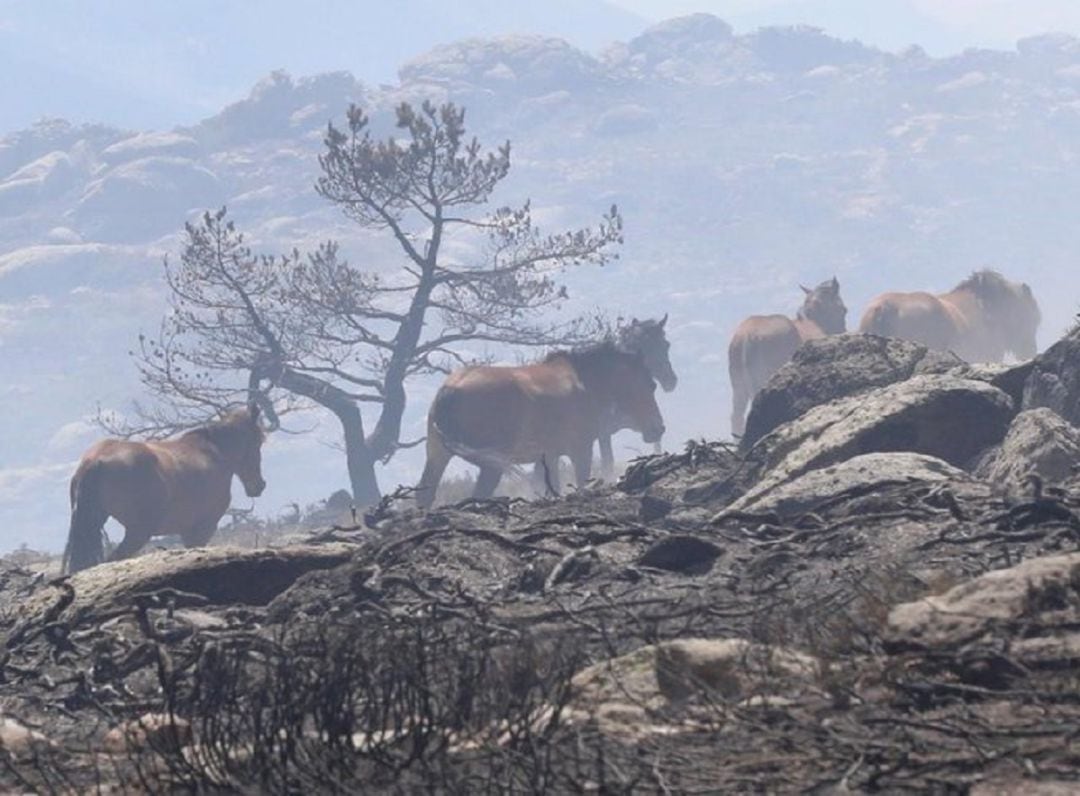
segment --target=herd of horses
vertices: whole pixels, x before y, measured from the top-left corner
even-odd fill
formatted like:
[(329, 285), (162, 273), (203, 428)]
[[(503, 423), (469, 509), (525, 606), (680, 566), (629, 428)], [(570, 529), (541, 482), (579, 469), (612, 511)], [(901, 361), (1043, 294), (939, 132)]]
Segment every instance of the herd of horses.
[[(637, 431), (647, 443), (659, 444), (666, 426), (655, 396), (657, 384), (670, 393), (679, 382), (670, 361), (665, 318), (630, 322), (611, 340), (549, 354), (542, 361), (520, 366), (469, 366), (449, 374), (429, 409), (425, 468), (415, 491), (419, 507), (430, 508), (447, 465), (456, 456), (479, 467), (473, 496), (490, 497), (509, 468), (534, 464), (534, 476), (549, 490), (558, 490), (560, 457), (570, 458), (579, 485), (592, 475), (594, 441), (600, 443), (602, 475), (609, 478), (614, 467), (610, 436), (623, 428)], [(81, 459), (70, 485), (71, 523), (62, 567), (71, 573), (104, 561), (104, 524), (110, 515), (124, 527), (125, 536), (109, 556), (112, 561), (133, 555), (154, 536), (178, 535), (187, 547), (206, 545), (229, 506), (231, 478), (236, 474), (250, 498), (262, 494), (261, 447), (266, 435), (255, 403), (170, 440), (144, 442), (105, 440), (92, 446)], [(968, 361), (1001, 361), (1009, 353), (1021, 359), (1035, 355), (1040, 312), (1030, 288), (988, 269), (973, 274), (948, 293), (886, 293), (874, 298), (861, 318), (858, 332), (913, 340), (938, 350), (951, 350)], [(748, 402), (804, 341), (845, 333), (847, 312), (836, 277), (811, 289), (803, 287), (804, 301), (794, 320), (783, 315), (751, 316), (738, 325), (729, 346), (729, 366), (733, 392), (732, 432), (741, 436)]]

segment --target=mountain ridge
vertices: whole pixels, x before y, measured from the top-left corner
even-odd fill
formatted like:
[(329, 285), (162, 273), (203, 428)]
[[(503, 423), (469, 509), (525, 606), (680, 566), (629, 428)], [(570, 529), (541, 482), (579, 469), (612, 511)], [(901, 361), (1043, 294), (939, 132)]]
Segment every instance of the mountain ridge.
[[(56, 549), (66, 531), (66, 469), (99, 432), (88, 422), (99, 406), (122, 411), (140, 392), (127, 354), (140, 332), (154, 333), (163, 310), (160, 258), (177, 252), (177, 234), (186, 220), (225, 203), (256, 249), (274, 253), (338, 238), (352, 263), (379, 264), (388, 254), (384, 241), (355, 229), (315, 194), (316, 160), (327, 120), (341, 121), (349, 101), (364, 102), (380, 135), (392, 132), (392, 108), (401, 101), (454, 101), (466, 107), (468, 129), (488, 145), (513, 140), (513, 169), (495, 201), (516, 203), (530, 197), (545, 229), (589, 222), (614, 202), (624, 211), (627, 240), (621, 261), (605, 270), (569, 274), (574, 309), (588, 309), (601, 300), (612, 315), (671, 315), (672, 357), (683, 379), (678, 392), (661, 398), (675, 447), (686, 438), (726, 434), (726, 336), (744, 314), (795, 310), (798, 284), (838, 275), (853, 325), (866, 298), (887, 287), (946, 289), (973, 269), (989, 264), (1031, 283), (1044, 306), (1043, 341), (1050, 341), (1075, 312), (1075, 299), (1057, 286), (1080, 241), (1061, 209), (1079, 198), (1080, 42), (1060, 34), (1023, 40), (1014, 52), (977, 50), (935, 59), (916, 49), (894, 54), (798, 26), (737, 35), (725, 21), (705, 15), (664, 22), (594, 55), (541, 35), (474, 39), (437, 48), (402, 65), (402, 82), (380, 88), (341, 71), (295, 78), (278, 71), (261, 80), (248, 96), (193, 124), (152, 132), (52, 121), (0, 138), (0, 353), (8, 379), (0, 391), (0, 547), (23, 543)], [(269, 490), (258, 510), (269, 513), (328, 495), (344, 481), (332, 424), (322, 423), (314, 435), (275, 439), (268, 452)], [(406, 436), (422, 435), (422, 414), (436, 385), (424, 381), (411, 396)], [(416, 478), (416, 456), (401, 456), (383, 472), (384, 488)], [(641, 445), (630, 434), (617, 443), (623, 459)]]

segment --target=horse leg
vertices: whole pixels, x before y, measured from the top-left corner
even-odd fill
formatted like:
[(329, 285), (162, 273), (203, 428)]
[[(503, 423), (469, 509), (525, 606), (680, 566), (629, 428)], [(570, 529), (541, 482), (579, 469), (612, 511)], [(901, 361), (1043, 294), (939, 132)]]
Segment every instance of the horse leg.
[(80, 472), (72, 480), (70, 487), (70, 497), (72, 509), (68, 540), (62, 560), (62, 572), (75, 572), (99, 563), (104, 559), (103, 538), (103, 527), (109, 516), (107, 510), (101, 505), (97, 491), (95, 482), (99, 474), (92, 468), (88, 468), (86, 472)]
[(423, 509), (429, 509), (434, 503), (438, 487), (446, 468), (453, 457), (452, 453), (446, 448), (439, 437), (437, 430), (429, 426), (426, 448), (427, 456), (424, 470), (415, 492), (418, 506)]
[(743, 434), (745, 430), (745, 416), (747, 407), (749, 400), (749, 392), (746, 386), (740, 381), (733, 383), (733, 402), (731, 420), (731, 433), (734, 438), (740, 438)]
[(123, 538), (113, 551), (107, 560), (112, 561), (117, 561), (131, 557), (141, 549), (148, 542), (152, 535), (149, 531), (133, 531), (132, 528), (125, 527), (125, 533)]
[(200, 524), (195, 526), (187, 532), (181, 535), (185, 547), (190, 548), (201, 547), (207, 545), (217, 530), (217, 521)]
[(612, 443), (612, 436), (609, 434), (601, 434), (598, 438), (599, 449), (601, 462), (600, 474), (602, 479), (606, 481), (613, 481), (614, 473), (614, 457)]
[(538, 495), (546, 497), (558, 496), (560, 487), (559, 455), (543, 454), (536, 462), (534, 466), (534, 486)]
[(570, 456), (571, 458), (575, 473), (576, 484), (578, 489), (583, 488), (590, 478), (592, 465), (592, 442), (590, 440), (587, 446), (583, 446)]
[(473, 498), (484, 499), (491, 498), (501, 479), (503, 472), (500, 468), (484, 465), (481, 468), (477, 478), (473, 494)]
[(748, 403), (752, 396), (751, 385), (751, 377), (747, 363), (749, 358), (747, 347), (748, 343), (740, 338), (736, 331), (736, 337), (729, 346), (728, 359), (729, 376), (732, 388), (731, 434), (736, 440), (743, 435), (745, 428), (745, 416)]

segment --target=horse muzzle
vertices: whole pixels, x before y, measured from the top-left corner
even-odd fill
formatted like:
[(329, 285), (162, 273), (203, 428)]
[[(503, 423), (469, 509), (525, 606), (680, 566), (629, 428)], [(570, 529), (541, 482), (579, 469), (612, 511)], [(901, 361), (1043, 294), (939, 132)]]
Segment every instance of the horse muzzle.
[(247, 496), (253, 498), (259, 497), (264, 492), (266, 485), (266, 481), (261, 479), (253, 484), (244, 483), (244, 485)]

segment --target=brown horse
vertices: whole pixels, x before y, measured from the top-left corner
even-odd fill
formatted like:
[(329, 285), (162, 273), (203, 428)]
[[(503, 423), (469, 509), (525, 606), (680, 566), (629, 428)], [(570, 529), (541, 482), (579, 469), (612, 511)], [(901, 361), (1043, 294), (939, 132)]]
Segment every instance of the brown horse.
[[(618, 329), (615, 344), (620, 350), (640, 354), (650, 374), (660, 385), (665, 392), (672, 392), (677, 385), (678, 379), (671, 364), (669, 356), (670, 344), (666, 337), (665, 328), (668, 315), (657, 321), (632, 319), (631, 323)], [(625, 428), (633, 428), (633, 419), (613, 413), (602, 419), (598, 439), (601, 461), (601, 476), (609, 480), (614, 475), (614, 457), (612, 445), (612, 435)]]
[(597, 439), (602, 419), (612, 413), (628, 419), (633, 429), (642, 433), (646, 442), (660, 441), (665, 427), (654, 396), (656, 386), (641, 356), (620, 350), (610, 341), (583, 348), (552, 353), (539, 363), (516, 367), (474, 366), (451, 373), (439, 391), (428, 413), (427, 462), (416, 493), (420, 507), (430, 507), (446, 466), (455, 455), (481, 467), (473, 496), (490, 498), (509, 465), (544, 461), (556, 487), (558, 457), (568, 454), (574, 466), (577, 484), (585, 484), (591, 472), (593, 443)]
[(207, 544), (230, 503), (231, 476), (238, 475), (249, 497), (258, 497), (266, 486), (261, 474), (261, 447), (265, 433), (259, 421), (259, 408), (254, 405), (231, 412), (220, 419), (169, 440), (138, 442), (109, 439), (96, 443), (84, 454), (70, 483), (71, 521), (63, 568), (73, 573), (103, 561), (103, 525), (110, 515), (124, 526), (126, 534), (111, 556), (111, 561), (131, 557), (153, 536), (179, 534), (187, 547)]
[(802, 343), (829, 335), (841, 334), (846, 331), (846, 308), (840, 296), (838, 280), (834, 277), (811, 290), (800, 285), (805, 295), (804, 302), (794, 320), (782, 315), (752, 316), (744, 320), (736, 329), (729, 345), (729, 371), (733, 392), (731, 426), (734, 437), (741, 436), (744, 430), (746, 409), (752, 399), (774, 373), (789, 360)]
[(1042, 316), (1028, 284), (1010, 282), (993, 270), (981, 270), (973, 274), (947, 293), (935, 295), (926, 292), (884, 293), (871, 301), (860, 322), (859, 332), (915, 341), (935, 350), (951, 350), (967, 362), (999, 362), (1010, 352), (1020, 359), (1032, 358), (1037, 352), (1036, 333)]

